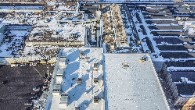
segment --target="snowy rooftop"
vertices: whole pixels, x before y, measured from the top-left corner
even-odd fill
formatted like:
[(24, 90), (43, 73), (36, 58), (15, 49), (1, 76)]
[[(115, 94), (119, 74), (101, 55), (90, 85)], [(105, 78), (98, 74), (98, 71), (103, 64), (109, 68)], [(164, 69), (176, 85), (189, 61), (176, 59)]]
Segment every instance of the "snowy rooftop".
[[(104, 55), (105, 59), (105, 82), (106, 102), (106, 110), (129, 110), (130, 107), (133, 110), (168, 110), (169, 108), (166, 99), (159, 81), (157, 77), (157, 75), (150, 57), (146, 54), (106, 54)], [(139, 60), (144, 57), (143, 56), (147, 57), (147, 61), (145, 61)]]
[[(67, 41), (77, 41), (84, 42), (85, 32), (85, 26), (81, 24), (63, 23), (64, 24), (59, 23), (63, 20), (58, 20), (59, 18), (57, 17), (63, 17), (63, 19), (69, 18), (68, 16), (64, 16), (68, 13), (63, 12), (65, 13), (57, 13), (57, 15), (55, 16), (47, 17), (43, 19), (39, 20), (34, 20), (33, 22), (37, 23), (36, 24), (30, 34), (29, 38), (26, 40), (31, 42), (33, 41), (37, 41), (46, 42), (50, 41), (51, 42), (62, 41), (66, 40)], [(76, 16), (78, 15), (79, 16), (81, 14), (70, 13)], [(74, 19), (78, 19), (71, 16), (70, 14), (70, 18)], [(82, 13), (81, 16), (82, 18)]]
[[(102, 76), (103, 78), (102, 61), (102, 54), (103, 50), (100, 48), (78, 48), (80, 49), (72, 48), (65, 48), (62, 53), (65, 58), (67, 59), (63, 62), (66, 63), (64, 70), (63, 80), (61, 84), (61, 94), (66, 94), (68, 97), (65, 102), (66, 102), (66, 106), (65, 109), (70, 110), (74, 110), (77, 106), (81, 110), (102, 110), (104, 107), (103, 93), (103, 88), (104, 90)], [(61, 105), (61, 100), (62, 96), (53, 94), (51, 106), (51, 110), (58, 110), (62, 108)], [(98, 97), (99, 102), (97, 103), (95, 99)], [(59, 69), (60, 67), (60, 62), (59, 64)], [(58, 67), (58, 62), (57, 65)]]
[(61, 3), (52, 1), (48, 1), (47, 4), (49, 6), (53, 6), (58, 5), (58, 7), (56, 7), (52, 10), (55, 10), (60, 11), (58, 10), (63, 11), (76, 11), (78, 7), (78, 6), (77, 2), (73, 2)]
[[(60, 42), (60, 40), (73, 41), (73, 40), (75, 41), (79, 41), (84, 42), (85, 32), (85, 27), (81, 25), (73, 25), (75, 26), (67, 24), (63, 25), (63, 27), (56, 27), (60, 25), (55, 22), (50, 22), (52, 23), (48, 23), (46, 24), (50, 26), (45, 28), (46, 29), (40, 28), (34, 28), (31, 33), (30, 38), (29, 36), (28, 41), (40, 41), (45, 42), (49, 41), (50, 42), (54, 41), (54, 42), (59, 40)], [(53, 27), (55, 28), (52, 28)], [(47, 31), (49, 32), (46, 32)]]
[[(38, 54), (34, 56), (36, 57), (40, 57), (39, 53), (40, 51), (39, 47), (34, 47), (38, 45), (37, 44), (36, 42), (42, 42), (38, 44), (49, 46), (52, 45), (51, 42), (56, 46), (58, 46), (66, 43), (63, 42), (81, 42), (81, 44), (85, 44), (84, 43), (86, 32), (86, 27), (90, 27), (91, 25), (95, 26), (95, 24), (89, 23), (85, 25), (81, 24), (67, 23), (60, 24), (58, 17), (64, 16), (65, 19), (68, 15), (71, 19), (72, 15), (69, 14), (71, 13), (75, 16), (78, 16), (77, 15), (82, 18), (82, 12), (67, 12), (47, 12), (47, 14), (46, 15), (41, 17), (39, 14), (26, 12), (28, 13), (22, 13), (8, 14), (7, 13), (5, 17), (0, 18), (0, 57), (13, 57), (28, 56), (32, 53), (33, 54)], [(55, 49), (58, 47), (50, 47), (45, 50)], [(56, 14), (55, 16), (53, 15), (53, 16), (50, 14)], [(65, 14), (70, 13), (67, 15)], [(45, 55), (41, 56), (44, 57)], [(20, 22), (23, 21), (25, 22)]]

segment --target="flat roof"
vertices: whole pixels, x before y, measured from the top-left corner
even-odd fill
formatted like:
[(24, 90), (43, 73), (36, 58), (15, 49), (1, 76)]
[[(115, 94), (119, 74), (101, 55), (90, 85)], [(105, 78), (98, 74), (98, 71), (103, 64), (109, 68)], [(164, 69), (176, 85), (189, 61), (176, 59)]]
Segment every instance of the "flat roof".
[[(133, 110), (169, 110), (169, 107), (165, 96), (159, 80), (158, 79), (157, 75), (150, 57), (148, 54), (104, 54), (105, 65), (104, 66), (105, 68), (104, 73), (105, 71), (105, 76), (104, 78), (105, 82), (106, 110), (129, 110), (130, 107)], [(145, 56), (149, 59), (147, 61), (143, 61), (139, 60), (144, 56)]]
[[(64, 63), (66, 62), (66, 66), (64, 69), (64, 75), (63, 80), (61, 84), (61, 91), (60, 93), (66, 94), (68, 98), (67, 101), (66, 110), (75, 110), (75, 106), (81, 109), (82, 110), (86, 109), (91, 110), (103, 110), (105, 102), (103, 98), (103, 91), (104, 89), (102, 75), (103, 77), (102, 62), (101, 64), (103, 49), (101, 48), (64, 48), (62, 51), (63, 55), (66, 55), (66, 59)], [(61, 101), (64, 102), (64, 100), (60, 100), (60, 97), (63, 98), (62, 96), (53, 95), (51, 105), (51, 110), (61, 110), (60, 105)], [(100, 98), (98, 103), (94, 102), (94, 97), (96, 97)], [(97, 70), (95, 70), (94, 64), (98, 64)], [(95, 78), (98, 78), (98, 82), (96, 84), (94, 81)], [(81, 79), (79, 84), (78, 80)], [(58, 62), (57, 65), (55, 66), (58, 66)]]

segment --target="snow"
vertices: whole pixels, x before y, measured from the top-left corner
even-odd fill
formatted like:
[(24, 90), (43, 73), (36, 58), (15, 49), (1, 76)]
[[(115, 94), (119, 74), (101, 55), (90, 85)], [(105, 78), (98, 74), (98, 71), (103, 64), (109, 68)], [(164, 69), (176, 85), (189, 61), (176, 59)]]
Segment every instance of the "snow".
[(71, 10), (67, 7), (63, 6), (60, 6), (56, 9), (59, 10)]
[[(80, 19), (76, 17), (79, 15), (80, 16), (81, 14), (81, 20), (83, 15), (83, 13), (77, 12), (71, 11), (73, 12), (64, 12), (66, 11), (60, 12), (57, 11), (49, 12), (50, 11), (46, 12), (45, 17), (40, 14), (33, 13), (31, 12), (21, 13), (9, 14), (9, 13), (2, 19), (0, 19), (0, 29), (7, 25), (11, 24), (16, 25), (20, 25), (22, 26), (15, 27), (11, 27), (10, 32), (12, 32), (8, 35), (13, 35), (11, 42), (3, 42), (0, 46), (0, 57), (18, 57), (22, 56), (23, 57), (28, 56), (26, 57), (31, 57), (44, 58), (49, 56), (37, 53), (37, 51), (39, 47), (31, 47), (33, 44), (33, 40), (38, 41), (47, 42), (48, 40), (51, 41), (56, 41), (65, 42), (65, 40), (71, 41), (75, 40), (73, 41), (84, 43), (86, 31), (86, 26), (88, 27), (92, 25), (92, 23), (89, 23), (85, 25), (81, 23), (76, 24), (72, 23), (70, 23), (60, 24), (61, 19), (59, 18), (63, 16), (71, 18), (72, 16), (75, 20), (79, 20)], [(9, 47), (10, 49), (12, 45), (16, 40), (17, 44), (15, 45), (18, 45), (25, 42), (27, 46), (25, 47), (20, 46), (22, 47), (20, 48), (15, 48), (7, 50)], [(52, 45), (48, 45), (46, 46), (41, 46), (43, 47), (50, 50), (57, 50), (57, 47), (55, 47), (47, 48)], [(32, 25), (33, 28), (27, 28), (25, 31), (25, 28), (24, 24), (29, 24), (30, 27)], [(0, 33), (0, 43), (3, 39), (2, 33)], [(46, 31), (51, 32), (51, 36), (46, 35)], [(15, 53), (16, 55), (11, 54), (13, 51), (17, 51)], [(25, 37), (28, 36), (26, 41), (24, 41), (24, 37)], [(70, 16), (66, 16), (67, 13), (71, 14)], [(40, 35), (33, 36), (33, 35), (38, 33)], [(49, 15), (54, 12), (54, 16)], [(19, 55), (18, 50), (22, 50), (21, 51)], [(73, 35), (78, 35), (74, 39), (75, 36)], [(32, 55), (28, 55), (32, 53), (34, 54)], [(24, 28), (24, 29), (21, 30), (20, 28)], [(51, 21), (46, 21), (49, 19)], [(42, 50), (44, 54), (44, 50), (42, 49)], [(74, 6), (74, 5), (73, 3), (72, 6)], [(76, 7), (78, 4), (75, 5)]]
[(195, 35), (195, 21), (183, 21), (185, 22), (180, 22), (180, 24), (181, 24), (184, 26), (184, 30), (187, 30), (188, 34), (191, 35)]
[[(80, 24), (68, 23), (60, 24), (60, 22), (64, 22), (64, 20), (62, 19), (67, 19), (67, 18), (65, 15), (68, 13), (66, 12), (57, 12), (55, 16), (47, 17), (44, 19), (39, 19), (35, 17), (34, 19), (27, 21), (34, 24), (34, 27), (30, 34), (29, 41), (36, 40), (40, 41), (44, 41), (44, 36), (48, 31), (51, 32), (51, 36), (52, 37), (48, 36), (48, 39), (58, 40), (56, 39), (61, 38), (64, 40), (73, 40), (72, 37), (73, 37), (72, 34), (74, 34), (78, 35), (78, 38), (75, 39), (75, 41), (84, 42), (85, 32), (85, 25), (78, 23)], [(75, 14), (74, 12), (71, 12), (71, 14), (68, 18), (72, 18), (74, 20), (78, 20), (80, 19), (75, 17), (78, 15), (81, 15), (82, 17), (82, 13)], [(65, 18), (61, 19), (58, 19), (63, 16), (65, 16)], [(38, 35), (34, 36), (34, 34), (40, 34), (42, 35)], [(70, 15), (70, 12), (68, 12), (69, 13)], [(48, 18), (48, 22), (47, 20)]]
[[(57, 53), (57, 50), (60, 48), (56, 46), (41, 46), (43, 47), (35, 46), (28, 46), (27, 48), (27, 45), (24, 49), (22, 56), (27, 57), (36, 57), (38, 59), (43, 59), (51, 57), (55, 57)], [(53, 52), (53, 54), (49, 55), (50, 54), (45, 54), (49, 52)]]
[[(105, 76), (104, 81), (106, 101), (106, 110), (129, 110), (130, 107), (133, 110), (169, 110), (168, 104), (157, 76), (157, 74), (153, 66), (153, 64), (149, 55), (145, 54), (105, 54), (104, 57), (105, 62), (104, 66), (105, 70)], [(148, 61), (143, 61), (145, 62), (140, 61), (140, 60), (143, 56), (147, 56), (148, 57)], [(122, 66), (124, 65), (129, 65), (127, 66)], [(121, 105), (126, 105), (124, 106)]]
[[(143, 35), (142, 32), (138, 32), (138, 34), (140, 38), (142, 43), (141, 42), (144, 51), (149, 50), (148, 46), (147, 46), (146, 42), (143, 42), (142, 39), (145, 39), (143, 38), (148, 37), (151, 42), (152, 45), (154, 49), (154, 53), (151, 53), (159, 56), (157, 57), (159, 58), (157, 58), (152, 55), (151, 56), (153, 60), (157, 60), (161, 61), (163, 59), (160, 55), (160, 51), (157, 46), (156, 42), (154, 41), (153, 36), (151, 33), (150, 29), (149, 29), (147, 24), (146, 21), (146, 20), (143, 15), (141, 11), (138, 11), (134, 10), (132, 14), (133, 16), (133, 20), (134, 22), (138, 21), (138, 20), (135, 15), (135, 13), (139, 13), (137, 14), (139, 15), (142, 22), (143, 23), (135, 23), (136, 29), (138, 30), (140, 29), (140, 25), (143, 25), (146, 31), (146, 34), (148, 35)], [(180, 31), (179, 29), (178, 31)]]
[(191, 35), (195, 35), (195, 28), (188, 28), (188, 34)]
[(120, 50), (116, 50), (111, 53), (130, 53), (130, 49), (124, 49)]
[[(58, 48), (53, 46), (47, 47), (42, 46), (46, 49), (41, 49), (40, 51), (40, 47), (26, 47), (28, 46), (23, 47), (24, 45), (25, 39), (29, 34), (30, 33), (29, 30), (31, 30), (32, 27), (29, 25), (26, 26), (22, 25), (8, 25), (11, 20), (10, 21), (6, 20), (4, 20), (1, 25), (1, 27), (6, 26), (8, 29), (9, 27), (9, 34), (7, 35), (12, 36), (10, 41), (11, 42), (7, 41), (2, 42), (1, 46), (0, 47), (0, 57), (12, 58), (13, 57), (29, 57), (26, 59), (35, 59), (32, 57), (36, 57), (38, 59), (42, 59), (46, 57), (48, 57), (48, 55), (44, 55), (46, 54), (43, 52), (46, 52), (52, 50), (57, 51)], [(17, 23), (17, 21), (13, 21), (13, 23)], [(36, 53), (39, 52), (39, 54)], [(34, 55), (31, 54), (33, 53)], [(45, 54), (41, 54), (43, 53), (44, 53)], [(29, 55), (30, 54), (32, 55)]]
[(0, 57), (11, 57), (15, 56), (11, 53), (14, 51), (16, 51), (17, 53), (15, 54), (18, 54), (18, 52), (17, 51), (22, 49), (21, 44), (23, 43), (24, 39), (24, 37), (28, 35), (29, 32), (26, 30), (23, 31), (19, 30), (11, 30), (9, 35), (15, 36), (13, 37), (12, 38), (11, 42), (3, 42), (0, 47), (1, 52)]
[(40, 21), (39, 24), (41, 25), (45, 25), (47, 24), (47, 27), (45, 28), (37, 27), (39, 28), (34, 28), (31, 33), (31, 35), (29, 38), (30, 41), (35, 39), (40, 40), (41, 40), (45, 37), (43, 36), (32, 36), (32, 35), (36, 33), (40, 33), (40, 32), (44, 34), (44, 31), (58, 32), (58, 36), (57, 34), (56, 36), (54, 32), (51, 36), (51, 38), (55, 38), (55, 39), (59, 38), (68, 39), (70, 38), (72, 34), (76, 34), (80, 36), (81, 37), (78, 37), (77, 41), (79, 41), (84, 42), (85, 32), (85, 26), (84, 26), (80, 24), (77, 25), (65, 24), (62, 26), (59, 25), (56, 20), (52, 20), (50, 23), (44, 23)]
[[(135, 45), (137, 44), (133, 43), (134, 41), (129, 40), (131, 39), (135, 39), (134, 35), (132, 33), (132, 25), (134, 25), (130, 22), (127, 14), (129, 12), (123, 11), (121, 15), (123, 19), (124, 20), (122, 21), (127, 23), (125, 24), (127, 27), (125, 29), (127, 37), (128, 44), (133, 44), (132, 48), (131, 46), (132, 49), (130, 49), (134, 51), (137, 50), (136, 52), (139, 53), (141, 49), (141, 45)], [(124, 50), (120, 50), (116, 53), (127, 53), (130, 51), (126, 49)]]
[[(102, 0), (102, 2), (108, 2), (108, 3), (141, 2), (141, 3), (148, 3), (148, 2), (151, 3), (151, 2), (153, 3), (153, 2), (167, 2), (170, 3), (173, 2), (173, 0)], [(91, 0), (91, 2), (94, 2)], [(90, 1), (90, 0), (89, 0)], [(187, 0), (186, 1), (187, 1)]]
[(55, 6), (56, 3), (51, 1), (46, 3), (48, 4), (46, 5), (51, 6)]
[(79, 6), (80, 5), (76, 2), (73, 3), (72, 1), (72, 4), (67, 5), (67, 3), (61, 3), (51, 2), (46, 3), (50, 6), (55, 6), (56, 4), (60, 5), (53, 10), (55, 10), (60, 11), (58, 10), (63, 11), (77, 11)]
[[(104, 103), (103, 99), (102, 100), (101, 99), (99, 103), (94, 103), (94, 96), (98, 96), (101, 98), (103, 98), (103, 87), (103, 82), (101, 79), (102, 75), (103, 77), (102, 64), (102, 56), (103, 50), (100, 48), (78, 48), (80, 49), (74, 48), (66, 48), (62, 50), (62, 54), (67, 56), (66, 57), (66, 61), (63, 63), (66, 63), (66, 67), (64, 69), (64, 74), (63, 81), (61, 85), (62, 93), (64, 93), (68, 94), (69, 98), (68, 103), (66, 109), (71, 110), (76, 108), (74, 107), (80, 107), (80, 110), (85, 110), (83, 109), (90, 110), (99, 110), (103, 109), (104, 105)], [(53, 95), (52, 99), (51, 108), (53, 110), (58, 110), (60, 106), (59, 104), (60, 102), (60, 95)], [(94, 63), (99, 63), (98, 71), (94, 71)], [(83, 83), (79, 84), (77, 82), (77, 78), (81, 78)], [(98, 83), (94, 83), (94, 78), (100, 78), (100, 80)], [(59, 64), (57, 63), (56, 67)]]
[(29, 11), (27, 12), (33, 12), (42, 11), (44, 8), (44, 6), (27, 6), (23, 5), (25, 6), (0, 6), (0, 12), (9, 12), (13, 11), (20, 12), (27, 11), (25, 12)]
[(42, 10), (43, 8), (43, 6), (0, 6), (0, 10), (11, 10), (9, 9), (14, 10), (36, 10), (34, 9), (38, 10)]
[[(195, 71), (195, 67), (174, 67), (170, 66), (172, 67), (167, 67), (167, 70), (170, 71)], [(181, 58), (180, 60), (182, 60)], [(188, 60), (190, 60), (189, 58)], [(193, 60), (195, 60), (194, 58)], [(185, 60), (185, 59), (184, 58), (184, 60)]]

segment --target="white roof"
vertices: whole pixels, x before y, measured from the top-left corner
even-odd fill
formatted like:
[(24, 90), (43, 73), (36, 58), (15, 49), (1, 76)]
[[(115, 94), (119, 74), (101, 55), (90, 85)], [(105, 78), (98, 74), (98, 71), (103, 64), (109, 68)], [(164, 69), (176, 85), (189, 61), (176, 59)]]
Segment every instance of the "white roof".
[[(104, 107), (103, 93), (104, 88), (102, 78), (99, 83), (94, 83), (94, 78), (96, 78), (96, 76), (103, 76), (102, 63), (101, 65), (103, 49), (101, 48), (64, 48), (62, 52), (63, 55), (66, 55), (66, 65), (62, 84), (61, 85), (61, 89), (62, 89), (61, 93), (64, 93), (68, 95), (68, 100), (66, 108), (68, 110), (74, 110), (76, 106), (77, 107), (80, 107), (81, 110), (102, 110)], [(53, 95), (51, 105), (51, 110), (61, 110), (59, 105), (60, 103), (60, 96)], [(99, 65), (98, 72), (93, 72), (93, 67), (94, 63), (98, 63), (96, 62), (100, 63)], [(94, 103), (94, 97), (96, 97), (97, 96), (103, 99), (98, 103)], [(77, 84), (77, 78), (81, 78), (82, 79), (81, 84)], [(80, 56), (82, 52), (83, 54), (84, 55)]]
[[(153, 64), (149, 55), (145, 54), (105, 54), (105, 93), (107, 97), (106, 98), (106, 110), (129, 110), (131, 107), (131, 110), (169, 110), (168, 104), (159, 81), (157, 77), (157, 73), (155, 71)], [(143, 61), (145, 62), (140, 61), (140, 59), (145, 55), (148, 57), (148, 61)], [(123, 67), (123, 63), (129, 65), (129, 67)]]

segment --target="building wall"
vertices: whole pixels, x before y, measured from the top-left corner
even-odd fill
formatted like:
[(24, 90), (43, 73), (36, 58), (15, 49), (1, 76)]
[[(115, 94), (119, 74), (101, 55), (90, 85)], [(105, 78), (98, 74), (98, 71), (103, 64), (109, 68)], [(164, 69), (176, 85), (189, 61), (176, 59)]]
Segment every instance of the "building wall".
[[(37, 58), (33, 57), (35, 58), (29, 57), (20, 57), (18, 58), (0, 58), (0, 65), (8, 65), (17, 64), (15, 63), (20, 64), (27, 63), (37, 61), (39, 61), (42, 62), (40, 61), (44, 59), (39, 58)], [(46, 62), (50, 63), (48, 64), (54, 64), (56, 62), (56, 58), (52, 58)]]
[(84, 44), (84, 42), (31, 42), (27, 41), (24, 43), (28, 46), (39, 45), (49, 45), (62, 46), (83, 46)]
[(4, 34), (4, 27), (1, 27), (0, 30), (0, 46), (2, 42), (4, 37), (3, 32)]
[(0, 33), (0, 45), (1, 45), (4, 37), (3, 34)]
[(157, 73), (161, 71), (163, 68), (164, 62), (162, 61), (153, 61), (154, 66)]

